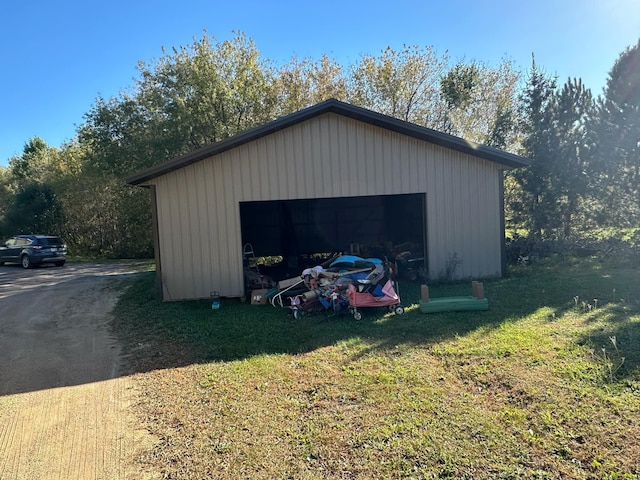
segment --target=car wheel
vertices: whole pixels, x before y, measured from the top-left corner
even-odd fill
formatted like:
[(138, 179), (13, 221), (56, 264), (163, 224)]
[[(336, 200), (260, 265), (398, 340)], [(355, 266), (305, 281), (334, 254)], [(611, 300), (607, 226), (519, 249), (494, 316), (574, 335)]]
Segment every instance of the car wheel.
[(21, 258), (21, 263), (23, 268), (28, 269), (32, 267), (31, 262), (29, 256), (25, 254)]
[(55, 262), (55, 265), (59, 267), (60, 267), (64, 266), (65, 262), (66, 261), (57, 261), (59, 262)]

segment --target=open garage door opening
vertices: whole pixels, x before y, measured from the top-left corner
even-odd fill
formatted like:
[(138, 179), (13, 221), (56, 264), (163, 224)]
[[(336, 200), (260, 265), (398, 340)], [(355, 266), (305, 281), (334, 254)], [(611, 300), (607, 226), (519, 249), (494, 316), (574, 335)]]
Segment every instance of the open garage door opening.
[(240, 202), (242, 238), (244, 244), (251, 244), (255, 257), (272, 257), (280, 261), (267, 269), (273, 277), (299, 275), (304, 268), (318, 264), (318, 259), (338, 253), (354, 254), (358, 256), (395, 259), (410, 277), (415, 277), (426, 270), (426, 204), (425, 194), (367, 196), (247, 202)]

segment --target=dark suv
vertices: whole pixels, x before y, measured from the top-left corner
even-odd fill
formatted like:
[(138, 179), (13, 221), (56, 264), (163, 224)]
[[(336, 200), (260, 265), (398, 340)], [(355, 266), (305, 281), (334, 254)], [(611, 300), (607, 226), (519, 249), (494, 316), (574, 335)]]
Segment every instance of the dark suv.
[(7, 240), (3, 245), (0, 245), (0, 266), (7, 262), (19, 263), (26, 269), (39, 264), (46, 263), (52, 263), (60, 267), (64, 265), (67, 257), (67, 248), (63, 241), (57, 236), (41, 235), (16, 235)]

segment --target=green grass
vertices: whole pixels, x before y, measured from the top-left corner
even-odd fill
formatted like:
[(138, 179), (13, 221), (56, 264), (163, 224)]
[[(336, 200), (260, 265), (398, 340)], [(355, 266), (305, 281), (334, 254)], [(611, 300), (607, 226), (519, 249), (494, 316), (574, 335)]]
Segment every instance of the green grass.
[[(140, 461), (142, 466), (170, 478), (292, 478), (299, 479), (350, 478), (567, 478), (640, 479), (640, 302), (640, 270), (625, 263), (563, 260), (513, 270), (508, 278), (483, 283), (491, 306), (488, 312), (421, 314), (417, 307), (420, 285), (400, 283), (400, 294), (407, 311), (402, 317), (366, 310), (364, 320), (318, 314), (295, 320), (283, 310), (224, 299), (221, 310), (211, 310), (209, 302), (160, 303), (155, 297), (153, 273), (142, 273), (130, 284), (117, 307), (114, 328), (126, 344), (132, 371), (139, 376), (143, 391), (136, 409), (159, 444)], [(430, 286), (430, 296), (469, 295), (472, 287), (468, 283)]]

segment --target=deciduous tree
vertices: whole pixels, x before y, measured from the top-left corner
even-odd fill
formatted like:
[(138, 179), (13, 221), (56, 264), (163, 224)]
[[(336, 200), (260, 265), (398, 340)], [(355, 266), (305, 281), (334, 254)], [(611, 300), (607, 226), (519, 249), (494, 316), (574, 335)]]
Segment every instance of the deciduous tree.
[(388, 46), (378, 57), (367, 54), (363, 55), (359, 61), (351, 67), (349, 86), (349, 101), (354, 104), (407, 121), (437, 129), (442, 127), (444, 116), (443, 107), (440, 96), (440, 81), (448, 67), (448, 55), (438, 56), (432, 47), (405, 46), (399, 52)]
[(23, 186), (17, 193), (5, 214), (4, 221), (4, 230), (19, 233), (44, 233), (57, 234), (61, 232), (64, 219), (64, 215), (55, 190), (52, 186), (44, 183), (33, 182)]
[(514, 69), (510, 62), (504, 60), (496, 67), (491, 67), (479, 62), (458, 63), (442, 78), (441, 91), (445, 105), (445, 118), (442, 130), (475, 142), (513, 151), (515, 147), (515, 139), (514, 135), (517, 104), (517, 86), (520, 76)]
[(139, 62), (140, 75), (133, 90), (107, 100), (100, 98), (86, 116), (86, 120), (80, 131), (80, 140), (90, 146), (93, 153), (90, 161), (98, 170), (122, 176), (142, 168), (153, 165), (223, 139), (241, 131), (272, 119), (275, 102), (272, 85), (272, 71), (255, 46), (244, 34), (239, 33), (231, 40), (217, 42), (206, 34), (187, 47), (176, 48), (150, 64)]
[(342, 66), (324, 54), (317, 62), (307, 58), (302, 60), (294, 58), (279, 69), (274, 79), (274, 84), (276, 99), (276, 110), (277, 116), (285, 115), (328, 99), (333, 98), (344, 101), (347, 96), (347, 80)]

